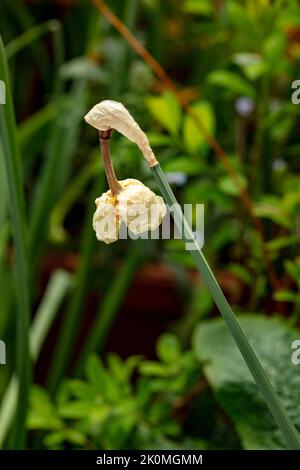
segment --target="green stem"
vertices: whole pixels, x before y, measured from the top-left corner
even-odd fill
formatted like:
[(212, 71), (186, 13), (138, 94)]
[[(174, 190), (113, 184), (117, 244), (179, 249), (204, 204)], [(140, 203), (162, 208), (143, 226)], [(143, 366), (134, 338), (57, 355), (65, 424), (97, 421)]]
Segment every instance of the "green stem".
[(18, 313), (16, 317), (16, 373), (19, 385), (17, 394), (18, 398), (15, 423), (13, 437), (13, 447), (16, 449), (23, 448), (25, 443), (26, 431), (25, 427), (28, 401), (28, 391), (29, 387), (31, 366), (29, 352), (29, 330), (30, 304), (28, 280), (27, 245), (26, 219), (20, 156), (19, 152), (15, 118), (10, 86), (8, 66), (3, 43), (0, 36), (0, 78), (5, 81), (6, 89), (6, 104), (0, 106), (0, 118), (1, 140), (5, 162), (8, 185), (10, 209), (15, 247), (16, 259), (16, 293), (18, 309)]
[(300, 449), (300, 437), (293, 423), (289, 417), (278, 395), (266, 374), (239, 323), (234, 313), (226, 299), (205, 258), (201, 250), (194, 241), (194, 235), (190, 226), (184, 215), (166, 178), (159, 164), (156, 164), (152, 169), (155, 179), (167, 204), (172, 210), (175, 223), (179, 229), (183, 229), (183, 238), (185, 242), (194, 245), (189, 250), (196, 264), (199, 271), (202, 275), (210, 292), (234, 339), (262, 395), (278, 426), (281, 430), (288, 445), (292, 449)]

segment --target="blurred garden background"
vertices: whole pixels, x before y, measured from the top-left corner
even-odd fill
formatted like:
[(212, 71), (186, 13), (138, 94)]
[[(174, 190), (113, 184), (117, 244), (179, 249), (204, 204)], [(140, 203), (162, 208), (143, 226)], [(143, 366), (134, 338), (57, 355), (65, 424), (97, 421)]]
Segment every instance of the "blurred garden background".
[[(121, 240), (108, 246), (97, 241), (92, 227), (95, 199), (107, 190), (97, 134), (83, 119), (88, 110), (103, 99), (121, 100), (147, 134), (152, 147), (180, 203), (205, 204), (205, 239), (204, 252), (227, 298), (239, 318), (288, 411), (300, 430), (300, 368), (291, 362), (292, 342), (300, 338), (300, 227), (299, 140), (300, 106), (292, 103), (292, 82), (300, 78), (300, 2), (295, 0), (106, 0), (2, 0), (0, 4), (0, 79), (6, 83), (6, 105), (0, 105), (0, 339), (6, 343), (7, 365), (0, 365), (0, 448), (67, 449), (280, 449), (286, 446), (186, 249), (181, 240)], [(110, 148), (118, 179), (138, 178), (159, 195), (159, 190), (137, 147), (115, 132)]]

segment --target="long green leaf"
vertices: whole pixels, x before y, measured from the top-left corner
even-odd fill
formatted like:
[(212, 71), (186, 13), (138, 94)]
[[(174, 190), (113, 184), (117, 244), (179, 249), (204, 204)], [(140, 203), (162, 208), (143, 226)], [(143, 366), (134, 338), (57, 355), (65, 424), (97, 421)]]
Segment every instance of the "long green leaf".
[(202, 252), (194, 241), (194, 235), (190, 226), (184, 215), (166, 178), (159, 164), (156, 164), (152, 169), (155, 179), (168, 206), (172, 209), (175, 223), (179, 229), (183, 229), (183, 238), (186, 243), (193, 244), (189, 250), (196, 264), (199, 271), (202, 275), (210, 292), (232, 335), (258, 387), (278, 426), (281, 430), (288, 445), (291, 449), (300, 449), (300, 437), (294, 425), (283, 406), (279, 397), (258, 359), (239, 323), (234, 313), (226, 299), (205, 258)]
[(101, 181), (97, 178), (91, 192), (90, 199), (86, 216), (84, 223), (84, 228), (80, 250), (81, 256), (79, 267), (76, 273), (75, 286), (75, 291), (64, 317), (61, 329), (60, 330), (57, 345), (55, 349), (49, 373), (48, 382), (49, 387), (52, 392), (55, 390), (70, 358), (74, 342), (79, 326), (81, 313), (86, 296), (89, 284), (92, 259), (96, 238), (91, 226), (92, 216), (95, 209), (95, 199), (101, 192), (103, 184), (103, 180), (101, 176)]
[(7, 44), (6, 48), (7, 58), (9, 59), (16, 54), (36, 40), (42, 38), (40, 37), (50, 32), (56, 32), (57, 29), (60, 28), (60, 23), (55, 20), (49, 20), (47, 22), (33, 26)]
[(16, 325), (17, 329), (16, 336), (16, 370), (19, 383), (17, 412), (16, 416), (14, 434), (14, 448), (22, 448), (24, 445), (26, 432), (25, 427), (28, 398), (28, 392), (30, 377), (29, 339), (28, 334), (30, 311), (30, 304), (28, 284), (27, 245), (26, 221), (22, 179), (21, 164), (18, 145), (14, 110), (10, 87), (8, 67), (2, 38), (0, 36), (0, 79), (4, 80), (6, 87), (6, 105), (0, 105), (0, 124), (1, 134), (0, 134), (6, 169), (9, 192), (9, 201), (16, 255), (16, 272), (18, 313), (16, 319)]
[(141, 255), (140, 250), (133, 246), (123, 263), (119, 273), (117, 274), (104, 298), (103, 302), (100, 308), (93, 325), (92, 325), (90, 333), (80, 353), (78, 364), (78, 372), (82, 373), (88, 355), (94, 352), (98, 353), (102, 351), (105, 344), (105, 341), (108, 335), (124, 298), (132, 281), (135, 272)]

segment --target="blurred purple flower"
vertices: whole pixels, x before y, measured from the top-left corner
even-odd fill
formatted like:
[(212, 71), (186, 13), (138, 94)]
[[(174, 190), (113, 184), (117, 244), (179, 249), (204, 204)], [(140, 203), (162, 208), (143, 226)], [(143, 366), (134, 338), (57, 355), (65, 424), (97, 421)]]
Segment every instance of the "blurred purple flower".
[(187, 181), (188, 177), (185, 173), (181, 172), (167, 172), (166, 175), (167, 181), (171, 184), (175, 184), (176, 186), (180, 186), (184, 185)]

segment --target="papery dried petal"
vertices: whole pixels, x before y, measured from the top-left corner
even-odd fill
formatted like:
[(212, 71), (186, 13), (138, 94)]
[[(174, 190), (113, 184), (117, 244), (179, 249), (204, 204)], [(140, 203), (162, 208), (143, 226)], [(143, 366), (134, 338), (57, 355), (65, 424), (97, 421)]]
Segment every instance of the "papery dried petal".
[(133, 234), (138, 235), (148, 231), (155, 230), (160, 224), (166, 213), (166, 207), (162, 197), (158, 196), (140, 181), (133, 179), (128, 179), (119, 182), (123, 189), (117, 196), (112, 196), (110, 190), (105, 193), (99, 198), (96, 201), (97, 208), (93, 220), (93, 226), (98, 239), (108, 244), (118, 239), (119, 231), (122, 220)]

